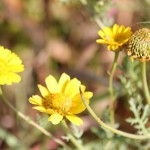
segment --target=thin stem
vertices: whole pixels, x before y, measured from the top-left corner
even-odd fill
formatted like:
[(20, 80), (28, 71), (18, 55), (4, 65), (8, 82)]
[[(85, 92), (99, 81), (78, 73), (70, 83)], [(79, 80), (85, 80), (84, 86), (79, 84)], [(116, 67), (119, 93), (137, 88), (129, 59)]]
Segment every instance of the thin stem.
[(142, 64), (142, 80), (144, 92), (145, 97), (149, 106), (150, 106), (150, 95), (147, 82), (146, 71), (146, 62), (142, 62), (141, 66)]
[(67, 135), (73, 144), (80, 150), (85, 150), (85, 149), (78, 141), (72, 134), (70, 131), (70, 130), (65, 120), (62, 120), (62, 124), (64, 129), (67, 134)]
[(111, 125), (113, 126), (115, 122), (114, 109), (114, 101), (115, 99), (113, 87), (113, 77), (117, 66), (117, 62), (119, 54), (119, 51), (118, 51), (114, 53), (116, 54), (115, 55), (112, 66), (110, 73), (109, 80), (109, 86), (110, 100), (110, 117)]
[(15, 108), (9, 101), (9, 100), (2, 95), (1, 94), (2, 99), (8, 107), (12, 109), (15, 113), (29, 124), (33, 126), (39, 130), (44, 134), (50, 138), (51, 138), (56, 142), (62, 146), (65, 146), (65, 143), (59, 139), (58, 139), (54, 137), (45, 129), (36, 123), (28, 117), (26, 116)]
[(85, 99), (81, 90), (81, 89), (80, 87), (80, 92), (81, 98), (85, 106), (90, 114), (96, 121), (101, 127), (114, 133), (115, 134), (116, 134), (129, 138), (137, 140), (141, 140), (148, 139), (150, 138), (150, 134), (142, 135), (131, 134), (120, 130), (118, 130), (109, 126), (106, 124), (98, 117), (87, 103)]
[(94, 18), (94, 19), (98, 26), (99, 26), (102, 30), (105, 26), (99, 18), (95, 17)]

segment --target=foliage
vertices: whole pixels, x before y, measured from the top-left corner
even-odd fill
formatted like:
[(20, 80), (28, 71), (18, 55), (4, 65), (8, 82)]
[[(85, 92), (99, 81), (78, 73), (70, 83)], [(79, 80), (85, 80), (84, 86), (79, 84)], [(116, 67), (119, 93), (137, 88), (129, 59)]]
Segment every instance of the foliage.
[(138, 95), (136, 99), (131, 98), (129, 101), (130, 109), (133, 112), (134, 116), (133, 118), (128, 118), (127, 121), (128, 122), (137, 129), (138, 134), (147, 134), (149, 130), (149, 128), (146, 128), (146, 123), (147, 125), (149, 114), (150, 116), (149, 106), (147, 105), (143, 105), (141, 102), (141, 97)]
[[(1, 0), (0, 5), (0, 33), (0, 45), (2, 45), (0, 53), (0, 79), (1, 83), (0, 92), (0, 149), (13, 150), (27, 150), (31, 149), (44, 150), (126, 150), (150, 150), (150, 108), (149, 97), (150, 79), (149, 72), (150, 68), (149, 63), (141, 62), (138, 60), (149, 60), (148, 55), (149, 51), (148, 47), (149, 41), (149, 35), (146, 39), (144, 34), (149, 34), (149, 29), (144, 29), (143, 37), (139, 31), (139, 25), (144, 26), (150, 24), (143, 21), (149, 21), (149, 0), (139, 1), (135, 4), (133, 1), (97, 0), (28, 0), (24, 1), (20, 0)], [(138, 29), (138, 41), (134, 41), (137, 37), (135, 33)], [(132, 59), (128, 56), (132, 51)], [(139, 42), (142, 46), (139, 48)], [(97, 39), (100, 41), (96, 44)], [(61, 74), (63, 75), (59, 81)], [(18, 75), (15, 78), (14, 74)], [(33, 104), (32, 106), (29, 101)]]

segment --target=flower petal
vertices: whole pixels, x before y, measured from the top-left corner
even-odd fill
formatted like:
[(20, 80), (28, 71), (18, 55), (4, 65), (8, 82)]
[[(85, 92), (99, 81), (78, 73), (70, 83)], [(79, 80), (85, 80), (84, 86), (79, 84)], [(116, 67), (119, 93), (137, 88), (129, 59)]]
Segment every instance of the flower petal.
[(106, 40), (100, 39), (99, 39), (95, 41), (99, 44), (109, 44), (110, 42)]
[(48, 90), (48, 89), (41, 85), (38, 85), (38, 87), (42, 96), (45, 97), (47, 97), (50, 93)]
[(81, 84), (81, 82), (75, 78), (71, 80), (67, 85), (64, 93), (70, 97), (68, 98), (71, 98), (77, 94), (78, 92), (79, 94), (79, 88)]
[(14, 72), (20, 72), (24, 71), (24, 65), (20, 65), (22, 64), (18, 65), (17, 64), (15, 65), (10, 64), (9, 69), (9, 71)]
[(105, 34), (101, 29), (98, 33), (98, 34), (102, 39), (106, 39), (106, 35)]
[[(83, 112), (85, 109), (86, 108), (82, 101), (80, 94), (78, 94), (72, 98), (72, 107), (70, 108), (70, 112), (73, 114), (77, 114)], [(91, 92), (86, 92), (84, 93), (83, 94), (85, 99), (88, 104), (89, 104), (89, 100), (93, 95), (93, 93)]]
[(58, 83), (60, 92), (62, 92), (63, 93), (67, 84), (70, 80), (70, 76), (65, 73), (63, 73), (60, 78)]
[(105, 27), (103, 30), (105, 34), (105, 36), (110, 37), (108, 38), (112, 37), (113, 33), (112, 34), (112, 29), (108, 27)]
[(81, 87), (81, 91), (84, 92), (86, 88), (87, 87), (83, 85), (79, 86)]
[(120, 26), (118, 29), (118, 33), (121, 34), (122, 34), (123, 28), (123, 26)]
[(116, 23), (113, 27), (113, 34), (117, 34), (118, 32), (118, 25)]
[(53, 122), (51, 123), (55, 125), (60, 123), (60, 122), (63, 118), (63, 116), (57, 113), (53, 114), (48, 118), (48, 122), (49, 121)]
[(46, 80), (46, 83), (47, 87), (51, 94), (52, 93), (58, 93), (59, 91), (58, 84), (55, 78), (51, 75), (50, 75), (46, 78), (45, 82)]
[(6, 80), (5, 79), (6, 84), (10, 85), (11, 84), (13, 83), (11, 82), (17, 83), (21, 81), (21, 77), (17, 74), (12, 72), (8, 72), (5, 78)]
[(33, 95), (33, 96), (29, 98), (29, 102), (32, 104), (38, 105), (42, 105), (43, 100), (40, 96), (36, 95)]
[(32, 108), (37, 110), (41, 112), (46, 112), (46, 109), (42, 106), (34, 106), (36, 107), (32, 107)]
[(75, 115), (67, 115), (66, 118), (71, 122), (76, 125), (78, 125), (78, 126), (83, 124), (83, 122), (80, 118)]
[(5, 75), (1, 74), (0, 75), (0, 85), (2, 85), (6, 84), (6, 82), (5, 79), (6, 81)]
[(52, 109), (46, 109), (46, 113), (50, 115), (53, 114), (54, 114), (54, 110)]

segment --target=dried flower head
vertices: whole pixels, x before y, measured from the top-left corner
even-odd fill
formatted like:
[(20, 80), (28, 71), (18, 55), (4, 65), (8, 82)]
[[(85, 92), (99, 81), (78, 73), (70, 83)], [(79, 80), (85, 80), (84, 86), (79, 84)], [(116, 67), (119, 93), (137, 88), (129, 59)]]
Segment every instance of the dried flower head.
[(114, 24), (114, 26), (112, 28), (108, 27), (106, 27), (99, 31), (98, 33), (101, 38), (101, 39), (96, 40), (97, 43), (100, 44), (104, 44), (108, 45), (108, 50), (115, 51), (117, 51), (119, 47), (121, 47), (128, 42), (129, 39), (131, 38), (132, 32), (130, 27), (124, 28), (126, 27), (122, 25), (120, 26), (116, 24)]
[(38, 106), (32, 107), (35, 109), (40, 111), (46, 113), (51, 116), (47, 119), (53, 123), (51, 124), (58, 124), (64, 118), (62, 117), (66, 117), (68, 120), (77, 125), (81, 125), (83, 123), (81, 119), (74, 114), (78, 114), (85, 110), (85, 107), (81, 99), (81, 97), (79, 91), (79, 87), (81, 87), (84, 96), (87, 101), (87, 103), (89, 103), (89, 99), (92, 97), (93, 93), (91, 92), (85, 92), (85, 86), (83, 85), (81, 85), (81, 83), (78, 79), (74, 78), (75, 79), (70, 79), (70, 76), (64, 73), (63, 73), (60, 78), (58, 82), (58, 84), (55, 78), (51, 75), (48, 76), (45, 81), (47, 87), (43, 87), (42, 85), (38, 85), (38, 87), (41, 93), (42, 97), (35, 95), (30, 98), (29, 97), (29, 102)]
[(22, 60), (15, 54), (10, 51), (11, 50), (5, 49), (3, 48), (5, 47), (0, 46), (0, 85), (4, 85), (5, 84), (10, 85), (14, 82), (16, 83), (20, 82), (21, 78), (21, 77), (16, 73), (21, 72), (24, 70), (24, 65), (22, 64)]
[(142, 62), (147, 61), (149, 61), (150, 59), (150, 30), (147, 28), (142, 28), (135, 32), (129, 41), (128, 52), (127, 52), (131, 59), (134, 60), (132, 59), (136, 58), (140, 61)]

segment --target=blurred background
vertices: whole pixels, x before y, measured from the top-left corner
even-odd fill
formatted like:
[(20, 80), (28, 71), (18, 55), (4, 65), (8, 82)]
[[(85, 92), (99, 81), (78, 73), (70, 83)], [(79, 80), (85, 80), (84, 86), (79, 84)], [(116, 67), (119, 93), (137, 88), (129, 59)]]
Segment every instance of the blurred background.
[[(16, 53), (22, 59), (25, 66), (25, 70), (22, 74), (21, 72), (22, 80), (19, 84), (14, 84), (11, 86), (4, 86), (5, 95), (6, 95), (18, 110), (29, 116), (39, 124), (47, 129), (56, 137), (60, 138), (64, 135), (61, 126), (52, 126), (47, 120), (48, 116), (39, 113), (35, 110), (32, 110), (32, 106), (29, 104), (28, 99), (31, 95), (38, 93), (37, 84), (45, 85), (45, 77), (51, 74), (58, 78), (64, 71), (72, 77), (76, 77), (82, 81), (82, 83), (86, 85), (88, 90), (94, 92), (94, 96), (91, 102), (91, 106), (96, 113), (101, 116), (107, 108), (109, 104), (109, 97), (107, 89), (108, 83), (108, 76), (107, 72), (111, 67), (113, 59), (114, 53), (107, 50), (105, 46), (97, 44), (95, 40), (99, 38), (97, 33), (100, 28), (101, 23), (107, 26), (111, 26), (115, 23), (121, 25), (130, 26), (134, 32), (142, 26), (149, 26), (150, 23), (144, 24), (139, 22), (150, 21), (150, 0), (86, 0), (5, 0), (0, 0), (0, 44)], [(0, 150), (14, 150), (18, 148), (14, 147), (22, 145), (28, 149), (35, 150), (52, 150), (59, 149), (59, 145), (52, 140), (54, 139), (49, 139), (41, 133), (21, 119), (0, 100)], [(124, 120), (130, 113), (124, 101), (120, 100), (118, 103), (118, 100), (115, 107), (117, 122), (120, 122), (120, 128), (127, 131), (134, 132), (134, 129), (129, 126)], [(84, 125), (79, 128), (83, 131), (83, 138), (85, 143), (92, 139), (93, 140), (97, 139), (97, 136), (91, 130), (91, 126), (97, 127), (96, 122), (89, 116), (87, 112), (83, 112), (81, 116), (84, 121)], [(127, 67), (126, 63), (130, 63), (127, 59), (123, 50), (119, 59), (119, 64), (123, 63)], [(121, 86), (117, 77), (125, 72), (121, 69), (118, 69), (116, 73), (115, 82), (115, 87)], [(16, 140), (18, 145), (13, 146)], [(120, 96), (119, 99), (125, 99)]]

